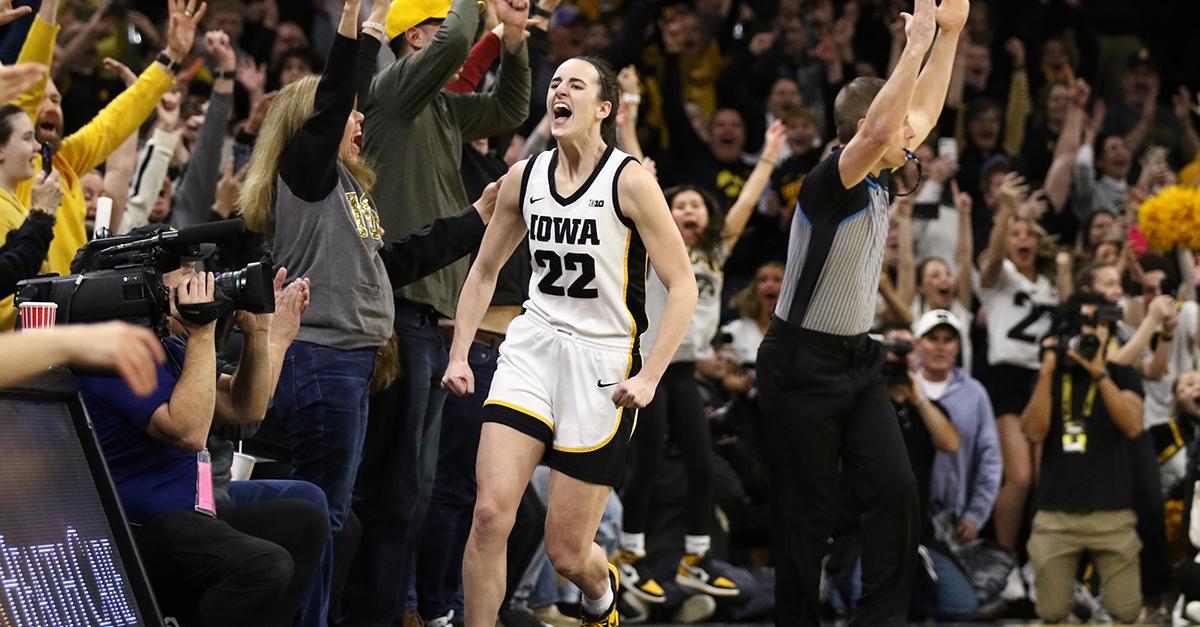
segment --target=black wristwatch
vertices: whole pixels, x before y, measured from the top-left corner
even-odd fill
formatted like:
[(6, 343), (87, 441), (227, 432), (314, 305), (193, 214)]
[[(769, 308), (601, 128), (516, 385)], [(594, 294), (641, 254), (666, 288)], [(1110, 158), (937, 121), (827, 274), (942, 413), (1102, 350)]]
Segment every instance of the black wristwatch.
[(234, 80), (236, 77), (236, 70), (222, 70), (218, 69), (212, 71), (212, 75), (214, 80)]
[(548, 20), (552, 17), (552, 12), (541, 7), (535, 5), (533, 9), (533, 16), (538, 17), (536, 16), (544, 17)]
[(177, 73), (181, 66), (181, 63), (174, 60), (169, 56), (165, 50), (158, 54), (155, 60), (165, 66), (171, 73)]

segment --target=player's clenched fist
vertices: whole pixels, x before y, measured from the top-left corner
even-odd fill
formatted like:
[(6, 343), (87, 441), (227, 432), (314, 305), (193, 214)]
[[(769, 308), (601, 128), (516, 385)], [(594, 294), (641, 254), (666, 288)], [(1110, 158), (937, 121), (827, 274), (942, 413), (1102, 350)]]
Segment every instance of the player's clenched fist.
[(474, 393), (474, 379), (473, 372), (468, 363), (465, 361), (451, 361), (442, 379), (442, 386), (457, 396), (461, 397), (470, 394)]

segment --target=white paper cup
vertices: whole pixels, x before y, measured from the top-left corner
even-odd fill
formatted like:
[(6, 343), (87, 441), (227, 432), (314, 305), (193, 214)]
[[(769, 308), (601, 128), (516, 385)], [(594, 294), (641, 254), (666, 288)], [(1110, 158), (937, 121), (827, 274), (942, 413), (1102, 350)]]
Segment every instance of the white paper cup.
[(23, 329), (37, 329), (50, 328), (55, 326), (58, 304), (53, 302), (24, 302), (19, 305), (21, 317), (21, 324)]
[(238, 452), (234, 452), (231, 470), (231, 480), (250, 480), (256, 461), (254, 456), (245, 454)]

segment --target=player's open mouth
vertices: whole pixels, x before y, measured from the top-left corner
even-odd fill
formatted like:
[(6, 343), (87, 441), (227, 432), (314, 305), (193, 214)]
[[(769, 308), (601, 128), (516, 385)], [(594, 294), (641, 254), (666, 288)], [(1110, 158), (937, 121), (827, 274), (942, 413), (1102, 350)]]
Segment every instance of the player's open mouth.
[(356, 150), (361, 151), (363, 142), (361, 133), (354, 135), (352, 139), (352, 143), (356, 149)]
[(567, 104), (560, 102), (553, 104), (552, 114), (555, 121), (569, 119), (572, 115), (572, 112), (570, 108)]

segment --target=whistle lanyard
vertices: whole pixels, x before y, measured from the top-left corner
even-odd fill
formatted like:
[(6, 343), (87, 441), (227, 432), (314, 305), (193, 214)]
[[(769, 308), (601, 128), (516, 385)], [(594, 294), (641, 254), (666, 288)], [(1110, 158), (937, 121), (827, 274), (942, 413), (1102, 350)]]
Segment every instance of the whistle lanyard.
[(1086, 422), (1092, 415), (1098, 387), (1097, 382), (1092, 381), (1085, 395), (1081, 418), (1079, 422), (1074, 421), (1072, 409), (1073, 399), (1073, 375), (1068, 372), (1063, 374), (1062, 385), (1061, 403), (1063, 423), (1062, 446), (1065, 453), (1085, 454), (1087, 450), (1087, 443)]

